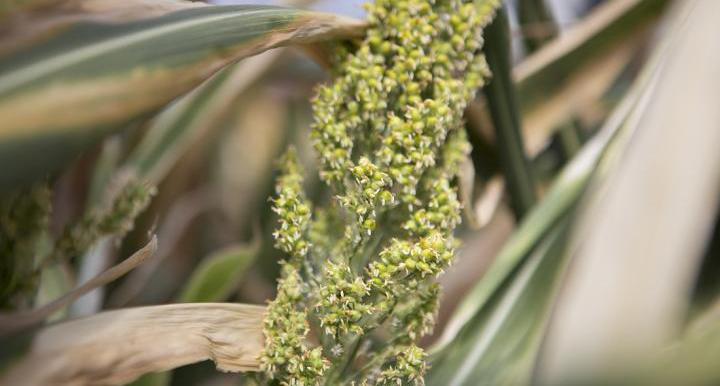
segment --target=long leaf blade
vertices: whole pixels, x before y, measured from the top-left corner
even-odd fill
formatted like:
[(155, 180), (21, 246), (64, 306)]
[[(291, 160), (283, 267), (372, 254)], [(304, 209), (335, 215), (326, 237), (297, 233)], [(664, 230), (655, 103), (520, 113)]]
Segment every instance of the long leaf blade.
[(55, 170), (78, 152), (103, 135), (136, 120), (146, 117), (178, 96), (188, 91), (225, 65), (273, 47), (357, 35), (362, 29), (359, 23), (331, 15), (284, 8), (251, 6), (209, 6), (175, 12), (158, 18), (121, 24), (91, 22), (81, 23), (41, 45), (27, 48), (0, 62), (0, 162), (17, 166), (0, 176), (0, 187), (29, 181), (50, 170)]
[[(502, 296), (508, 286), (512, 286), (514, 274), (529, 257), (530, 253), (538, 247), (568, 214), (577, 203), (610, 144), (627, 140), (629, 130), (621, 130), (633, 117), (632, 113), (640, 105), (644, 105), (646, 93), (645, 86), (652, 77), (652, 72), (648, 71), (638, 80), (598, 133), (562, 171), (544, 198), (527, 216), (498, 255), (489, 270), (458, 307), (447, 325), (443, 334), (432, 350), (434, 357), (438, 358), (445, 353), (455, 351), (472, 350), (479, 338), (483, 337), (477, 326), (495, 307), (494, 303)], [(454, 376), (456, 363), (437, 365), (430, 375), (443, 381), (447, 374)], [(524, 355), (536, 355), (538, 341), (531, 345), (527, 345)], [(461, 365), (465, 358), (461, 354), (459, 361)], [(474, 338), (465, 336), (468, 334), (477, 334)], [(485, 359), (481, 356), (474, 359), (478, 361)], [(544, 323), (544, 319), (535, 319)], [(515, 358), (521, 362), (524, 358)]]
[(567, 255), (562, 254), (569, 222), (566, 215), (566, 219), (555, 225), (513, 277), (512, 283), (495, 298), (471, 328), (465, 328), (459, 335), (452, 347), (443, 351), (429, 372), (427, 381), (429, 385), (462, 385), (479, 384), (496, 385), (525, 384), (529, 378), (542, 333), (542, 329), (548, 320), (550, 306), (568, 261)]
[[(575, 239), (574, 267), (553, 317), (544, 352), (545, 358), (539, 372), (542, 381), (549, 384), (602, 377), (627, 371), (666, 347), (676, 336), (687, 315), (693, 283), (717, 215), (720, 189), (720, 157), (716, 147), (719, 137), (720, 112), (709, 101), (718, 100), (718, 90), (714, 86), (720, 78), (720, 54), (711, 48), (720, 29), (711, 16), (720, 11), (720, 3), (709, 1), (687, 1), (674, 10), (663, 40), (666, 46), (658, 60), (661, 64), (655, 74), (656, 81), (647, 91), (645, 108), (635, 112), (637, 124), (631, 141), (620, 151), (606, 178), (593, 186), (591, 199), (584, 209)], [(702, 54), (703, 61), (695, 60)]]

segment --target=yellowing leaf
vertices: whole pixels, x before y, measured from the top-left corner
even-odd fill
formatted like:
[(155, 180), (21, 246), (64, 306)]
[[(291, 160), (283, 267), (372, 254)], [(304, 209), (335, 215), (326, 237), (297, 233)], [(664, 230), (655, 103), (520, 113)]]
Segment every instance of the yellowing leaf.
[(0, 61), (0, 163), (13, 166), (0, 175), (0, 188), (30, 181), (59, 168), (79, 152), (103, 136), (132, 122), (146, 118), (174, 99), (190, 90), (221, 68), (240, 59), (278, 46), (345, 37), (356, 36), (362, 31), (362, 23), (331, 15), (284, 8), (251, 6), (205, 6), (174, 12), (160, 17), (121, 24), (90, 21), (76, 24), (42, 44), (21, 49)]

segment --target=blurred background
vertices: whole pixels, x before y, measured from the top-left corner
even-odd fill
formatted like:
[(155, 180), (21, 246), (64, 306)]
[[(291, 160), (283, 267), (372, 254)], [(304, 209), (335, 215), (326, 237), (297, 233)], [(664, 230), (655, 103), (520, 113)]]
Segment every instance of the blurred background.
[[(515, 336), (505, 341), (511, 352), (529, 340), (537, 350), (552, 302), (559, 290), (568, 262), (560, 257), (548, 263), (546, 255), (566, 256), (584, 247), (612, 255), (618, 251), (604, 244), (618, 240), (611, 231), (624, 220), (592, 228), (586, 213), (616, 219), (615, 213), (656, 221), (647, 214), (594, 201), (591, 195), (581, 197), (592, 175), (611, 175), (626, 145), (640, 140), (617, 134), (614, 154), (602, 140), (620, 126), (633, 125), (631, 112), (641, 108), (644, 91), (667, 79), (648, 70), (657, 47), (667, 43), (670, 10), (679, 7), (671, 1), (651, 0), (506, 0), (503, 23), (493, 23), (486, 35), (487, 53), (495, 76), (466, 112), (467, 128), (474, 149), (459, 182), (465, 216), (458, 236), (464, 241), (454, 265), (440, 279), (444, 291), (435, 334), (422, 340), (425, 346), (465, 356), (473, 350), (448, 343), (452, 338), (482, 339), (471, 334), (467, 322), (486, 327), (503, 300), (514, 310), (507, 314)], [(132, 254), (155, 233), (160, 243), (154, 257), (107, 286), (92, 291), (50, 317), (54, 320), (93, 314), (106, 309), (178, 302), (221, 301), (262, 304), (273, 298), (281, 253), (273, 247), (272, 232), (276, 222), (268, 200), (274, 193), (277, 159), (290, 143), (295, 145), (309, 177), (305, 188), (311, 197), (321, 194), (308, 130), (312, 121), (310, 102), (317, 84), (331, 80), (315, 49), (306, 47), (275, 48), (225, 68), (193, 92), (178, 99), (152, 119), (136, 122), (132, 129), (113, 134), (80, 155), (51, 182), (53, 190), (50, 232), (57, 235), (113, 190), (111, 182), (122, 166), (140, 159), (157, 192), (125, 237), (103, 237), (79, 258), (60, 262), (45, 268), (35, 282), (33, 305), (45, 304)], [(708, 177), (709, 191), (703, 204), (707, 215), (692, 232), (700, 240), (686, 250), (695, 266), (675, 269), (682, 272), (683, 303), (685, 322), (715, 305), (720, 288), (720, 238), (716, 221), (716, 164), (697, 160), (677, 173), (695, 181)], [(163, 375), (143, 378), (136, 385), (236, 385), (242, 376), (218, 373), (211, 362), (202, 362)], [(455, 308), (486, 291), (476, 287), (499, 256), (516, 265), (490, 271), (500, 277), (490, 310), (464, 317)], [(266, 4), (303, 7), (363, 19), (362, 1), (262, 1), (216, 0), (214, 4)], [(646, 266), (665, 263), (648, 259), (652, 249), (637, 248), (634, 256), (648, 254), (641, 268), (629, 265), (617, 268), (644, 272)], [(478, 369), (503, 367), (503, 354), (474, 364)], [(465, 371), (439, 361), (435, 384), (444, 383), (444, 372)], [(616, 272), (598, 265), (587, 270), (612, 277)], [(680, 198), (678, 212), (689, 208), (690, 195)], [(667, 174), (672, 183), (673, 171), (647, 171), (643, 175)], [(720, 50), (716, 40), (706, 43), (707, 50)], [(598, 180), (592, 189), (613, 191)], [(440, 339), (447, 324), (459, 326)], [(659, 276), (648, 278), (672, 285), (672, 280)], [(27, 308), (27, 298), (13, 305)], [(608, 282), (604, 293), (612, 293), (613, 283)], [(512, 292), (525, 275), (530, 279)], [(513, 384), (511, 376), (496, 384)], [(575, 307), (573, 315), (590, 311)], [(662, 217), (672, 222), (674, 211)], [(689, 191), (700, 191), (701, 187), (686, 186)], [(664, 289), (649, 289), (659, 295)], [(600, 162), (599, 147), (605, 155)], [(563, 337), (555, 347), (563, 347)]]

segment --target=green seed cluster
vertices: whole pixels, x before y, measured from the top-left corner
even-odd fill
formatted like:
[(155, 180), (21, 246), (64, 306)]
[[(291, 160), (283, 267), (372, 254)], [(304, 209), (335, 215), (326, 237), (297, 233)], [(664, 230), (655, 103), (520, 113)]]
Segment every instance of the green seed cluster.
[[(460, 204), (454, 183), (461, 163), (466, 158), (470, 148), (463, 130), (462, 112), (489, 74), (482, 52), (482, 29), (492, 18), (501, 0), (378, 0), (367, 8), (369, 27), (365, 38), (358, 46), (340, 51), (332, 84), (321, 86), (313, 103), (315, 119), (311, 136), (320, 162), (320, 179), (327, 183), (332, 198), (313, 213), (301, 190), (302, 178), (295, 167), (286, 167), (279, 181), (274, 207), (280, 221), (275, 236), (278, 248), (289, 255), (292, 271), (284, 272), (266, 324), (267, 348), (262, 360), (269, 378), (290, 384), (423, 384), (426, 354), (414, 342), (432, 329), (440, 291), (434, 279), (450, 265), (457, 242), (452, 235), (460, 220)], [(293, 357), (300, 368), (311, 368), (307, 324), (318, 338), (322, 366), (315, 372), (290, 372), (286, 365)], [(302, 295), (290, 300), (286, 293), (289, 274), (296, 278), (291, 283)], [(280, 339), (279, 330), (293, 336)], [(376, 332), (385, 338), (371, 339)]]
[(122, 236), (132, 230), (136, 217), (146, 208), (155, 192), (154, 188), (132, 178), (124, 181), (113, 200), (103, 207), (91, 208), (77, 221), (66, 226), (61, 235), (50, 246), (50, 251), (42, 240), (51, 241), (48, 230), (51, 207), (51, 192), (47, 184), (41, 184), (28, 190), (20, 190), (0, 199), (0, 255), (9, 257), (0, 266), (0, 301), (0, 307), (19, 306), (17, 299), (25, 297), (22, 293), (32, 294), (38, 277), (44, 267), (49, 263), (69, 260), (78, 257), (87, 251), (101, 238), (111, 236)]
[(302, 190), (302, 183), (303, 179), (295, 150), (290, 148), (281, 163), (281, 176), (278, 181), (276, 192), (277, 197), (273, 201), (273, 210), (278, 216), (280, 226), (273, 234), (276, 243), (276, 247), (290, 255), (294, 260), (301, 260), (306, 256), (309, 246), (305, 236), (310, 224), (310, 206)]
[(430, 198), (425, 206), (412, 213), (411, 218), (403, 224), (403, 228), (411, 234), (416, 235), (423, 236), (435, 230), (450, 230), (455, 228), (460, 221), (460, 212), (461, 206), (454, 188), (450, 186), (448, 179), (441, 178), (430, 183), (429, 190)]
[(336, 339), (345, 334), (351, 333), (357, 335), (362, 335), (364, 331), (361, 320), (371, 315), (373, 308), (368, 304), (366, 299), (370, 292), (370, 286), (361, 278), (354, 275), (348, 266), (329, 262), (324, 270), (323, 285), (319, 291), (319, 297), (316, 309), (320, 322), (320, 326), (326, 334)]
[(313, 384), (309, 380), (319, 379), (327, 367), (320, 348), (309, 349), (305, 341), (309, 330), (306, 312), (298, 308), (303, 302), (303, 295), (301, 279), (297, 269), (290, 264), (283, 264), (282, 276), (278, 284), (278, 293), (275, 299), (268, 307), (268, 314), (264, 322), (264, 328), (266, 340), (264, 353), (261, 359), (261, 367), (270, 377), (284, 385), (308, 385)]
[(122, 236), (132, 230), (136, 217), (147, 207), (156, 192), (155, 188), (136, 180), (130, 180), (125, 183), (116, 196), (108, 209), (98, 208), (89, 210), (78, 222), (67, 227), (56, 243), (50, 259), (55, 261), (77, 257), (86, 251), (100, 238), (108, 236)]
[(431, 332), (434, 325), (439, 300), (440, 290), (439, 286), (434, 283), (416, 292), (415, 298), (410, 300), (405, 306), (398, 307), (393, 324), (400, 341), (413, 341)]
[(371, 282), (388, 296), (392, 296), (397, 293), (399, 287), (409, 287), (413, 289), (417, 287), (417, 282), (422, 280), (429, 276), (435, 276), (443, 271), (453, 257), (453, 251), (448, 246), (445, 238), (439, 232), (434, 232), (414, 243), (410, 241), (397, 239), (391, 240), (390, 245), (380, 252), (379, 260), (370, 263), (368, 270), (368, 275)]
[(391, 386), (399, 385), (422, 384), (424, 383), (422, 376), (424, 374), (426, 366), (425, 361), (426, 356), (425, 351), (413, 344), (406, 346), (399, 345), (395, 351), (390, 364), (380, 374), (377, 384)]
[(311, 385), (313, 380), (320, 378), (328, 366), (320, 348), (309, 348), (306, 342), (309, 329), (305, 307), (305, 293), (304, 284), (300, 274), (301, 267), (310, 247), (307, 241), (310, 224), (310, 207), (302, 189), (303, 177), (295, 149), (290, 148), (281, 162), (281, 174), (276, 187), (277, 196), (273, 201), (273, 210), (278, 216), (279, 227), (274, 233), (276, 247), (288, 254), (290, 260), (283, 262), (276, 298), (270, 303), (264, 325), (266, 341), (264, 353), (261, 357), (261, 368), (270, 378), (284, 385)]
[(338, 197), (340, 204), (350, 213), (354, 215), (355, 219), (354, 224), (359, 224), (359, 228), (355, 226), (348, 228), (348, 237), (355, 243), (360, 242), (363, 238), (372, 234), (376, 227), (377, 208), (394, 204), (394, 197), (390, 190), (392, 181), (388, 175), (382, 171), (366, 157), (362, 157), (356, 166), (351, 169), (351, 174), (355, 184), (349, 187), (346, 194)]

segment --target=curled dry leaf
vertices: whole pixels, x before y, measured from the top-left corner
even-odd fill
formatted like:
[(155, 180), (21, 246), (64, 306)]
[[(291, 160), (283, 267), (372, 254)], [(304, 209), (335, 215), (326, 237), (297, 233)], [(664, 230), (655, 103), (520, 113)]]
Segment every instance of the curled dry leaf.
[(265, 307), (252, 305), (217, 303), (189, 303), (124, 309), (102, 313), (49, 327), (39, 333), (34, 342), (29, 353), (0, 379), (0, 384), (21, 386), (50, 385), (118, 385), (128, 383), (146, 373), (163, 371), (208, 359), (213, 360), (219, 370), (230, 372), (251, 371), (259, 369), (258, 357), (263, 347), (262, 321), (265, 313)]

